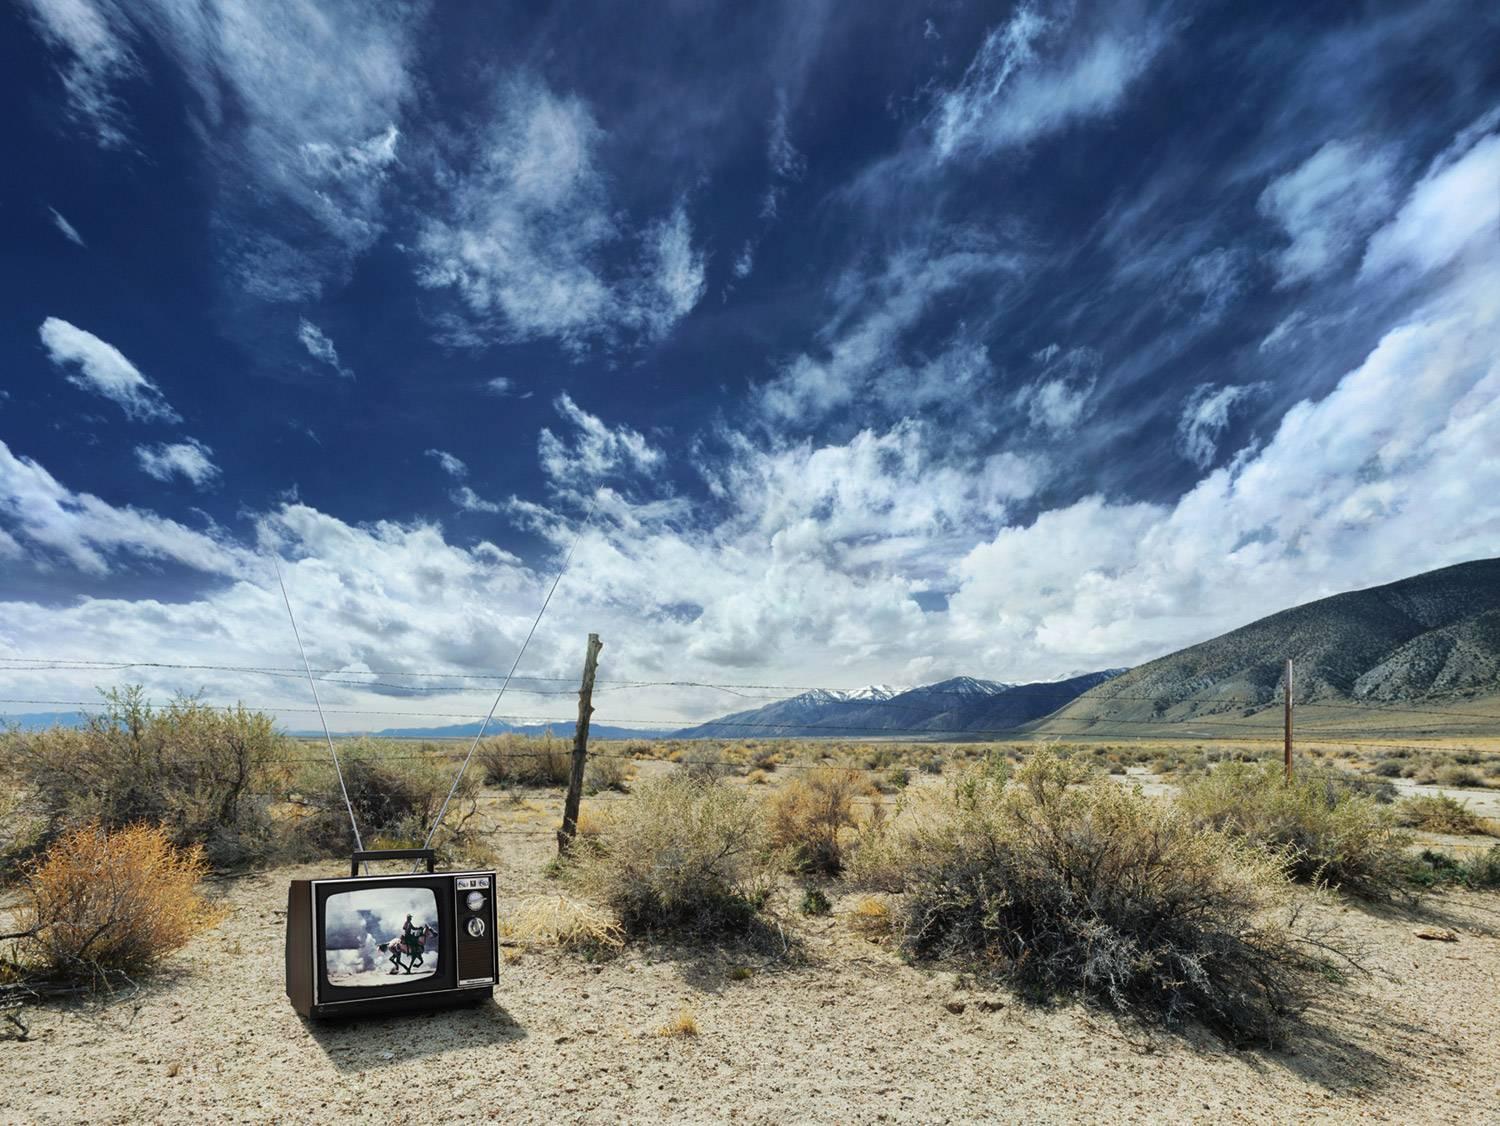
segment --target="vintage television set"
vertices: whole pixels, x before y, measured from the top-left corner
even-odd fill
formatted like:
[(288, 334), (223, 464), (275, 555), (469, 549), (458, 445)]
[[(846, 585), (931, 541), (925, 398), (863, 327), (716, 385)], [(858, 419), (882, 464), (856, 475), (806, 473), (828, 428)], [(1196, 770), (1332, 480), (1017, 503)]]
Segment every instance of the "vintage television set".
[[(435, 872), (435, 855), (429, 848), (355, 851), (349, 877), (295, 880), (290, 885), (286, 921), (286, 990), (294, 1009), (305, 1017), (318, 1018), (404, 1012), (476, 1003), (490, 997), (499, 971), (494, 871)], [(360, 868), (370, 860), (425, 860), (426, 872), (403, 875), (360, 875)]]

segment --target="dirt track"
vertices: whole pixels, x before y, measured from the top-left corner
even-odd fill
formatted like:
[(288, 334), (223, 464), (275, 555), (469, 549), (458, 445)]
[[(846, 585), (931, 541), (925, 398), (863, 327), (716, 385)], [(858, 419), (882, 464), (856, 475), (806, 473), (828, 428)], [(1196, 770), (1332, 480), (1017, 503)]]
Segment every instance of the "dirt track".
[[(1075, 1006), (1042, 1012), (1003, 994), (962, 989), (952, 975), (918, 971), (855, 933), (842, 916), (796, 922), (808, 952), (802, 965), (785, 965), (746, 955), (635, 949), (599, 965), (552, 950), (531, 951), (503, 969), (494, 1004), (445, 1014), (337, 1025), (306, 1024), (291, 1011), (282, 992), (282, 925), (286, 880), (301, 870), (251, 876), (224, 886), (233, 917), (189, 947), (172, 978), (112, 1006), (31, 1012), (32, 1041), (4, 1044), (3, 1122), (195, 1122), (496, 1120), (501, 1122), (734, 1121), (738, 1122), (1183, 1121), (1279, 1122), (1369, 1119), (1403, 1122), (1500, 1122), (1500, 937), (1484, 928), (1500, 921), (1495, 897), (1451, 896), (1433, 902), (1460, 941), (1435, 943), (1414, 937), (1423, 921), (1331, 907), (1347, 937), (1368, 945), (1372, 974), (1331, 997), (1282, 1052), (1229, 1052), (1208, 1038), (1151, 1032)], [(511, 837), (501, 882), (516, 895), (551, 890), (537, 875), (549, 846), (540, 833), (535, 841)], [(696, 1015), (699, 1036), (668, 1039), (655, 1032), (682, 1008)], [(730, 977), (735, 966), (754, 971), (743, 981)]]

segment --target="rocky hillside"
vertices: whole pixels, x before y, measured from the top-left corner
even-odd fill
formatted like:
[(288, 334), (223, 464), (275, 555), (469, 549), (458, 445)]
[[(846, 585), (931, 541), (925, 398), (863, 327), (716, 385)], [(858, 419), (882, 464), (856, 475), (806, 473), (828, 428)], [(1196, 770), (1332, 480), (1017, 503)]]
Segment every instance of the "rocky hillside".
[(1120, 721), (1132, 723), (1171, 722), (1207, 716), (1251, 716), (1280, 701), (1285, 658), (1294, 659), (1294, 702), (1366, 702), (1373, 713), (1393, 711), (1400, 703), (1421, 703), (1424, 708), (1439, 707), (1500, 690), (1500, 558), (1457, 565), (1378, 587), (1336, 595), (1274, 614), (1221, 636), (1142, 665), (1094, 689), (1047, 719), (1046, 726), (1063, 734)]

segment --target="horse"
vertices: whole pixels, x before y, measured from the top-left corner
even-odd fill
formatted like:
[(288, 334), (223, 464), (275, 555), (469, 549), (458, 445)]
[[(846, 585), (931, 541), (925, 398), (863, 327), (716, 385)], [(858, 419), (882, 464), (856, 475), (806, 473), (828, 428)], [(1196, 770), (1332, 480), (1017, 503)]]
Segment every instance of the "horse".
[(408, 974), (412, 973), (413, 969), (423, 963), (425, 940), (436, 931), (431, 925), (424, 924), (420, 929), (415, 931), (409, 939), (404, 936), (378, 946), (380, 952), (390, 952), (393, 968), (389, 973), (393, 975), (400, 973), (402, 969), (402, 954), (406, 955), (408, 960), (404, 970)]

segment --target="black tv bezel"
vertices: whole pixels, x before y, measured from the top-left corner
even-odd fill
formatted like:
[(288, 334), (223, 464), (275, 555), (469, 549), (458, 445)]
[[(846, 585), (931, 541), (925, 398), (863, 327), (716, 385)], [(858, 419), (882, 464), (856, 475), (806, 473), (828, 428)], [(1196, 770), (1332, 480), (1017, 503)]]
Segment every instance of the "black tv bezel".
[[(403, 1001), (410, 998), (458, 993), (494, 987), (495, 979), (480, 985), (459, 986), (455, 927), (458, 911), (457, 878), (487, 877), (490, 882), (490, 920), (492, 929), (498, 918), (493, 898), (497, 875), (492, 870), (337, 877), (309, 881), (313, 1004), (319, 1008), (365, 1005), (386, 1000)], [(430, 887), (434, 893), (440, 920), (445, 921), (439, 932), (439, 969), (437, 973), (411, 982), (397, 982), (389, 985), (339, 986), (327, 982), (324, 904), (332, 895), (368, 887), (380, 887), (395, 884)], [(320, 895), (320, 888), (328, 888), (327, 894)]]

